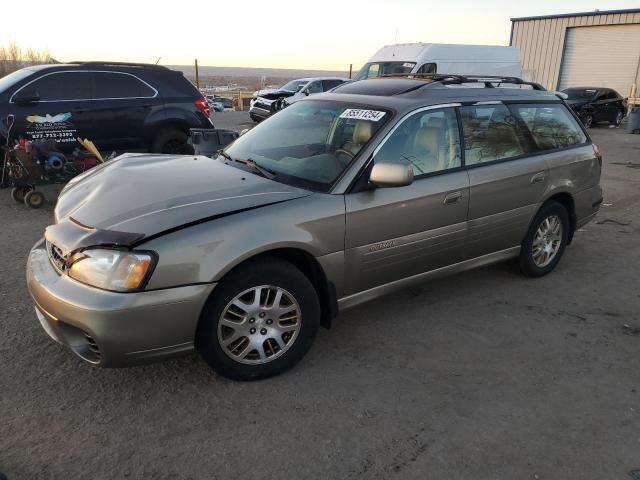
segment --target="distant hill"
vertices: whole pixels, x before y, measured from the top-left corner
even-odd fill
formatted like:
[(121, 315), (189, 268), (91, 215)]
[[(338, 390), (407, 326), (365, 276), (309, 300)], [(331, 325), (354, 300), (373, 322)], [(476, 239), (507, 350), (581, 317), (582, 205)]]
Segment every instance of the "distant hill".
[[(233, 67), (199, 66), (199, 73), (201, 77), (261, 77), (292, 78), (290, 79), (318, 76), (335, 76), (348, 77), (348, 71), (305, 70), (301, 69), (267, 68)], [(192, 65), (188, 66), (184, 65), (166, 65), (170, 68), (181, 71), (186, 75), (191, 77), (195, 75), (195, 67)], [(354, 73), (358, 70), (354, 69)]]

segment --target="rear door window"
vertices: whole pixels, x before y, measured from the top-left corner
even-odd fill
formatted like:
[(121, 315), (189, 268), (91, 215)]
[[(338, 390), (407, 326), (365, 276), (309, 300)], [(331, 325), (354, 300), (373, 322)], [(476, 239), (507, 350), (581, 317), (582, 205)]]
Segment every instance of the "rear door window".
[(322, 81), (323, 85), (323, 89), (325, 92), (330, 90), (335, 87), (345, 82), (342, 80), (324, 80)]
[(534, 105), (511, 105), (515, 112), (521, 119), (531, 133), (538, 148), (542, 150), (550, 150), (564, 148), (585, 143), (587, 139), (583, 131), (578, 124), (573, 116), (569, 113), (564, 105), (558, 104), (536, 104)]
[(516, 157), (529, 153), (530, 149), (527, 141), (516, 119), (504, 104), (484, 105), (465, 106), (460, 108), (464, 140), (465, 161), (466, 165), (472, 165), (479, 164)]
[(94, 86), (94, 99), (114, 99), (137, 98), (150, 98), (155, 96), (156, 91), (136, 77), (125, 73), (113, 72), (93, 72)]
[(89, 100), (91, 97), (91, 77), (89, 72), (60, 72), (46, 75), (23, 87), (23, 91), (34, 91), (38, 93), (40, 97), (40, 101), (58, 101)]

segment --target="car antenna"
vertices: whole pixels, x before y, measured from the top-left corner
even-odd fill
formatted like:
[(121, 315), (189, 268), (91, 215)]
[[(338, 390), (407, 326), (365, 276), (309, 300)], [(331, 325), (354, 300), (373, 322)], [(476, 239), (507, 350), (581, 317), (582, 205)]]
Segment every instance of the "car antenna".
[(158, 57), (158, 58), (155, 64), (158, 65), (162, 57)]

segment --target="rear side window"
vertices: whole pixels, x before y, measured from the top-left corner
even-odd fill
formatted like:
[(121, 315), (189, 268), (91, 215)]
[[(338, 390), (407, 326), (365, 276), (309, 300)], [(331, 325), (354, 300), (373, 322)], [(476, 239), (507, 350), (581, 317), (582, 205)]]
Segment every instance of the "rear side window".
[(516, 105), (512, 107), (521, 118), (531, 133), (539, 149), (544, 150), (549, 150), (569, 147), (575, 145), (583, 144), (587, 141), (586, 136), (576, 121), (563, 105), (559, 104), (555, 104), (543, 105), (538, 104), (534, 105)]
[(89, 100), (91, 97), (91, 75), (87, 72), (60, 72), (46, 75), (23, 87), (23, 91), (34, 91), (38, 93), (41, 101), (58, 101), (81, 100)]
[(135, 76), (123, 73), (113, 72), (93, 72), (94, 84), (94, 99), (112, 99), (135, 98), (149, 98), (154, 97), (156, 92), (150, 87)]
[(514, 117), (505, 105), (478, 105), (461, 107), (460, 111), (464, 136), (465, 160), (466, 165), (478, 164), (520, 156), (528, 153), (527, 143)]

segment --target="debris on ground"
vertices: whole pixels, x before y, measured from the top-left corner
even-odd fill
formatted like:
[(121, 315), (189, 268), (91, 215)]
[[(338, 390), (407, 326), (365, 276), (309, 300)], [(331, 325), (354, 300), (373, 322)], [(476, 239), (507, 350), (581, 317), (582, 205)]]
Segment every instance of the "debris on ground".
[(636, 326), (632, 326), (628, 324), (624, 324), (622, 328), (624, 334), (634, 336), (640, 336), (640, 327)]
[(594, 222), (597, 224), (604, 224), (609, 223), (623, 226), (627, 226), (631, 224), (631, 221), (618, 220), (609, 218), (604, 218), (606, 219), (598, 219)]

